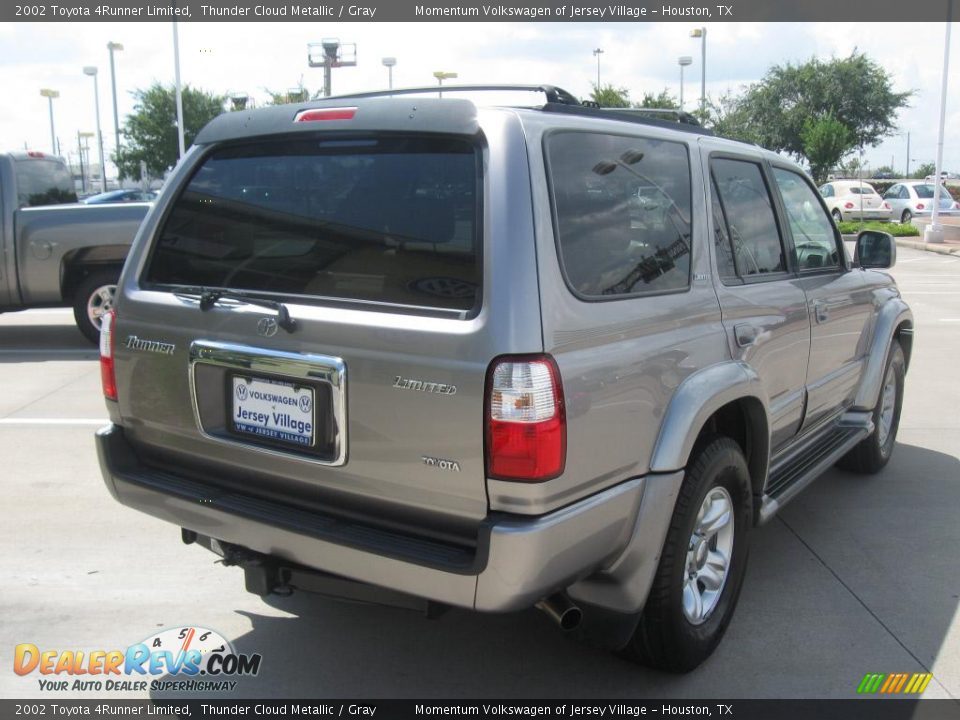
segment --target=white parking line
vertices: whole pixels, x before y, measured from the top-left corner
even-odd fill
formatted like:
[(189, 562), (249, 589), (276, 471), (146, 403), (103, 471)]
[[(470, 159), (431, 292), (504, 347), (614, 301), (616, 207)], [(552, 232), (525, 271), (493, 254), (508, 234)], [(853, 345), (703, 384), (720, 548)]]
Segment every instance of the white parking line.
[(74, 425), (81, 426), (94, 425), (101, 426), (106, 424), (110, 421), (105, 418), (100, 419), (88, 418), (0, 418), (0, 425), (48, 425), (65, 426)]

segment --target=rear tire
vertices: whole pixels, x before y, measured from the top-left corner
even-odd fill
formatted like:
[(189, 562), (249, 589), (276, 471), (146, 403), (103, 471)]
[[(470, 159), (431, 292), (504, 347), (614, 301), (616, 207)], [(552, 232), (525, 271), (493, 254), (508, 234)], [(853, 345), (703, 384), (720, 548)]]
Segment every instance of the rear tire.
[(841, 212), (837, 209), (834, 209), (831, 214), (836, 224), (839, 225), (843, 220)]
[(912, 219), (912, 212), (909, 210), (904, 210), (901, 216), (901, 224), (907, 224), (911, 223)]
[[(746, 570), (749, 534), (752, 523), (752, 492), (748, 468), (740, 447), (730, 438), (716, 437), (700, 447), (691, 460), (681, 487), (654, 581), (637, 629), (622, 654), (630, 660), (671, 672), (687, 672), (701, 664), (719, 644), (732, 618)], [(725, 563), (719, 562), (725, 554)]]
[(81, 333), (93, 344), (98, 344), (101, 320), (103, 314), (112, 309), (118, 280), (119, 270), (100, 270), (93, 272), (85, 278), (76, 291), (73, 302), (73, 310), (76, 323)]
[(883, 377), (883, 383), (873, 414), (874, 432), (859, 443), (837, 463), (838, 467), (853, 472), (863, 474), (873, 474), (879, 472), (888, 462), (892, 454), (897, 434), (902, 405), (905, 370), (905, 356), (898, 341), (894, 340), (890, 347)]

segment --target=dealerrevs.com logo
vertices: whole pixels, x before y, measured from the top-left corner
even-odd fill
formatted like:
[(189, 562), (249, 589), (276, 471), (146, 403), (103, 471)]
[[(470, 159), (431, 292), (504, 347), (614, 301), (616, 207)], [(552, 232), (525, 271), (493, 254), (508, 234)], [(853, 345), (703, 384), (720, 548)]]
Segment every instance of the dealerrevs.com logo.
[(259, 674), (262, 658), (260, 654), (238, 653), (230, 642), (217, 632), (203, 627), (187, 626), (167, 629), (121, 650), (60, 650), (42, 649), (31, 643), (17, 644), (14, 655), (14, 672), (23, 677), (36, 676), (40, 691), (188, 692), (234, 691), (241, 677)]

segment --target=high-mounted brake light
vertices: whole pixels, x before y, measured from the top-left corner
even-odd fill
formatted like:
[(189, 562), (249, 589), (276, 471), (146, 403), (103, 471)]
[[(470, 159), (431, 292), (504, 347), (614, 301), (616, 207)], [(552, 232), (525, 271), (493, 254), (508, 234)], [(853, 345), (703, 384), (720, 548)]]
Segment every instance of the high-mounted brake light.
[(511, 481), (540, 482), (559, 476), (564, 470), (566, 449), (566, 424), (562, 386), (557, 365), (550, 355), (505, 357), (495, 360), (488, 370), (486, 396), (486, 473), (489, 478)]
[(100, 344), (100, 363), (103, 394), (107, 399), (116, 401), (118, 397), (115, 374), (114, 359), (114, 326), (116, 318), (115, 310), (110, 310), (101, 317)]
[(352, 120), (356, 113), (358, 107), (341, 107), (339, 108), (324, 108), (305, 110), (299, 112), (295, 117), (294, 122), (307, 122), (337, 120)]

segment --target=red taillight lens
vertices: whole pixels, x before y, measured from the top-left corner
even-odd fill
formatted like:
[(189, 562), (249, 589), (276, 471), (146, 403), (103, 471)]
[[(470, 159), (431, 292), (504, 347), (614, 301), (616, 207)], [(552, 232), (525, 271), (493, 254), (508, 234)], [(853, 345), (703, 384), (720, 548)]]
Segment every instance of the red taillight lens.
[(115, 311), (111, 310), (103, 315), (101, 319), (100, 346), (100, 363), (103, 394), (109, 400), (117, 400), (117, 392), (114, 363), (114, 327), (116, 316)]
[(548, 355), (502, 357), (492, 363), (487, 378), (486, 475), (494, 479), (527, 482), (540, 482), (559, 476), (564, 470), (566, 449), (566, 427), (563, 394), (559, 371), (553, 358)]
[(358, 108), (354, 107), (342, 107), (340, 108), (324, 108), (300, 111), (295, 117), (294, 122), (306, 122), (336, 120), (352, 120)]
[(844, 206), (847, 209), (852, 209), (854, 208), (854, 204), (851, 202), (846, 202)]
[(882, 209), (887, 209), (887, 210), (891, 209), (891, 207), (885, 200), (882, 204)]
[(960, 203), (956, 202), (953, 202), (952, 209), (960, 209)]
[(917, 203), (916, 208), (918, 210), (923, 210), (925, 206), (924, 205), (923, 203)]

